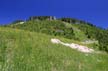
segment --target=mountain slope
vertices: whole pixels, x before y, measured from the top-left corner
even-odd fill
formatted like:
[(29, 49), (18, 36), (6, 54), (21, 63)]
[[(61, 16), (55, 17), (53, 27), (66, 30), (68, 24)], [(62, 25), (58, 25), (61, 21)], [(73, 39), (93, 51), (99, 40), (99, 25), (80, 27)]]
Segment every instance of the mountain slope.
[(104, 71), (108, 70), (107, 63), (107, 61), (108, 57), (106, 53), (98, 54), (88, 54), (82, 53), (67, 47), (57, 44), (53, 44), (50, 42), (51, 38), (58, 38), (63, 41), (71, 43), (76, 41), (72, 41), (72, 40), (57, 36), (53, 36), (40, 33), (33, 32), (22, 30), (7, 28), (5, 27), (6, 28), (1, 27), (3, 28), (0, 28), (0, 41), (0, 71)]
[(37, 32), (45, 33), (46, 34), (58, 36), (65, 37), (65, 38), (79, 40), (80, 41), (88, 39), (86, 35), (84, 35), (86, 34), (82, 32), (84, 31), (82, 31), (72, 24), (71, 24), (57, 20), (48, 21), (46, 20), (40, 21), (30, 20), (32, 21), (28, 21), (23, 24), (18, 24), (20, 23), (14, 24), (9, 24), (8, 27), (10, 27), (20, 29), (32, 31)]
[[(78, 41), (86, 43), (86, 41), (97, 41), (98, 43), (98, 40), (94, 37), (96, 33), (95, 32), (97, 31), (97, 27), (95, 30), (95, 27), (90, 26), (87, 24), (76, 24), (74, 23), (72, 24), (58, 20), (50, 20), (52, 21), (46, 20), (41, 20), (43, 21), (39, 20), (29, 20), (31, 21), (27, 21), (22, 24), (19, 23), (21, 22), (17, 23), (6, 25), (8, 27), (15, 28), (19, 29), (26, 30), (33, 32), (37, 32), (46, 34), (56, 36), (63, 37), (69, 39)], [(87, 44), (87, 46), (94, 47), (92, 48), (99, 49), (99, 44), (97, 43), (93, 43), (91, 44)], [(88, 32), (90, 33), (87, 33)]]

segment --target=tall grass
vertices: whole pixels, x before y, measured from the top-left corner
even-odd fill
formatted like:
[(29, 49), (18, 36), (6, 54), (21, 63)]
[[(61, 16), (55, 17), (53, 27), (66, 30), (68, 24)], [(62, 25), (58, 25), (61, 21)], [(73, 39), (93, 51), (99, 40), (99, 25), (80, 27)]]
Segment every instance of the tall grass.
[(72, 40), (67, 39), (59, 37), (51, 36), (39, 33), (31, 32), (22, 30), (6, 28), (0, 28), (0, 71), (107, 71), (108, 69), (107, 65), (108, 63), (108, 55), (104, 53), (102, 54), (85, 54), (72, 49), (64, 46), (62, 45), (56, 44), (52, 44), (50, 41), (51, 38), (58, 38), (65, 42), (72, 42)]

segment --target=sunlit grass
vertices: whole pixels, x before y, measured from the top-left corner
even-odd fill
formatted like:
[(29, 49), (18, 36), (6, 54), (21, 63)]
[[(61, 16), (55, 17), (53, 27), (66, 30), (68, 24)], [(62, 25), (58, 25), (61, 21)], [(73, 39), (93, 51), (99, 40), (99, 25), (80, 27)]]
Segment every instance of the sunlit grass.
[(108, 69), (108, 55), (106, 54), (87, 54), (79, 52), (70, 48), (66, 47), (62, 45), (56, 44), (52, 44), (50, 41), (51, 38), (58, 38), (64, 42), (67, 42), (72, 43), (70, 42), (80, 43), (77, 41), (71, 40), (59, 37), (60, 36), (54, 37), (56, 36), (51, 36), (39, 33), (31, 32), (22, 30), (6, 28), (0, 28), (0, 71), (107, 71)]

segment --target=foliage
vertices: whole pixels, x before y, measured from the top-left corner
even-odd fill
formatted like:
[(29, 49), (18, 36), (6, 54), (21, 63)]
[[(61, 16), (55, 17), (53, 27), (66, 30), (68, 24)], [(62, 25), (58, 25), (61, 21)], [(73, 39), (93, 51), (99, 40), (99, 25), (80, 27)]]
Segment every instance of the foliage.
[(25, 23), (26, 24), (22, 24), (20, 25), (21, 24), (15, 25), (8, 25), (9, 27), (21, 29), (26, 30), (37, 32), (39, 32), (51, 35), (59, 36), (69, 38), (69, 39), (74, 38), (73, 28), (69, 27), (71, 28), (67, 27), (66, 26), (66, 25), (60, 21), (46, 21), (48, 20), (44, 21), (46, 20), (42, 21), (38, 21), (32, 20)]
[(108, 52), (108, 31), (104, 30), (105, 29), (98, 28), (92, 25), (88, 24), (79, 24), (81, 25), (77, 25), (80, 30), (81, 30), (86, 34), (89, 39), (94, 39), (98, 40), (99, 44), (99, 49), (104, 51)]
[(79, 20), (70, 18), (60, 18), (59, 20), (70, 23), (75, 24), (75, 23), (79, 23)]
[(58, 71), (104, 71), (108, 70), (107, 64), (108, 60), (108, 55), (106, 53), (96, 54), (85, 54), (72, 49), (61, 45), (52, 44), (50, 41), (52, 37), (58, 38), (62, 41), (68, 42), (71, 43), (72, 41), (72, 40), (64, 38), (57, 36), (58, 37), (43, 34), (41, 33), (31, 32), (24, 30), (14, 29), (8, 28), (4, 27), (6, 28), (0, 28), (0, 63), (0, 71), (55, 71), (53, 70)]
[[(34, 17), (30, 17), (28, 21), (27, 21), (23, 24), (15, 24), (5, 25), (5, 26), (14, 28), (26, 30), (34, 32), (44, 33), (50, 35), (58, 36), (63, 37), (70, 39), (74, 39), (79, 41), (88, 40), (86, 39), (94, 40), (94, 39), (98, 41), (99, 43), (99, 49), (102, 50), (107, 51), (108, 53), (108, 41), (107, 37), (108, 39), (108, 34), (107, 30), (102, 29), (88, 22), (84, 21), (71, 18), (61, 18), (57, 20), (54, 20), (54, 17), (50, 16), (32, 16)], [(20, 20), (16, 21), (14, 22), (20, 22)], [(53, 19), (51, 20), (47, 20), (50, 19), (52, 17)]]
[(99, 42), (100, 46), (99, 45), (100, 49), (100, 50), (104, 50), (104, 51), (108, 52), (108, 31), (104, 30), (103, 31), (98, 34), (97, 33), (97, 38)]

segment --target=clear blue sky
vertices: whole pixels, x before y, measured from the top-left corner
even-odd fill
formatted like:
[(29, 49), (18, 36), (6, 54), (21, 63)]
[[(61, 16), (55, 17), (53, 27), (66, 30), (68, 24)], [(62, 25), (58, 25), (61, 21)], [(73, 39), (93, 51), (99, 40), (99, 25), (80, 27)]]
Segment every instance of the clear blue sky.
[(30, 16), (43, 15), (48, 15), (60, 17), (65, 17), (63, 16), (68, 17), (76, 18), (78, 19), (85, 20), (94, 24), (101, 27), (107, 28), (108, 26), (108, 0), (0, 0), (0, 23), (3, 24), (9, 23), (13, 21), (13, 20), (20, 19), (26, 19)]

